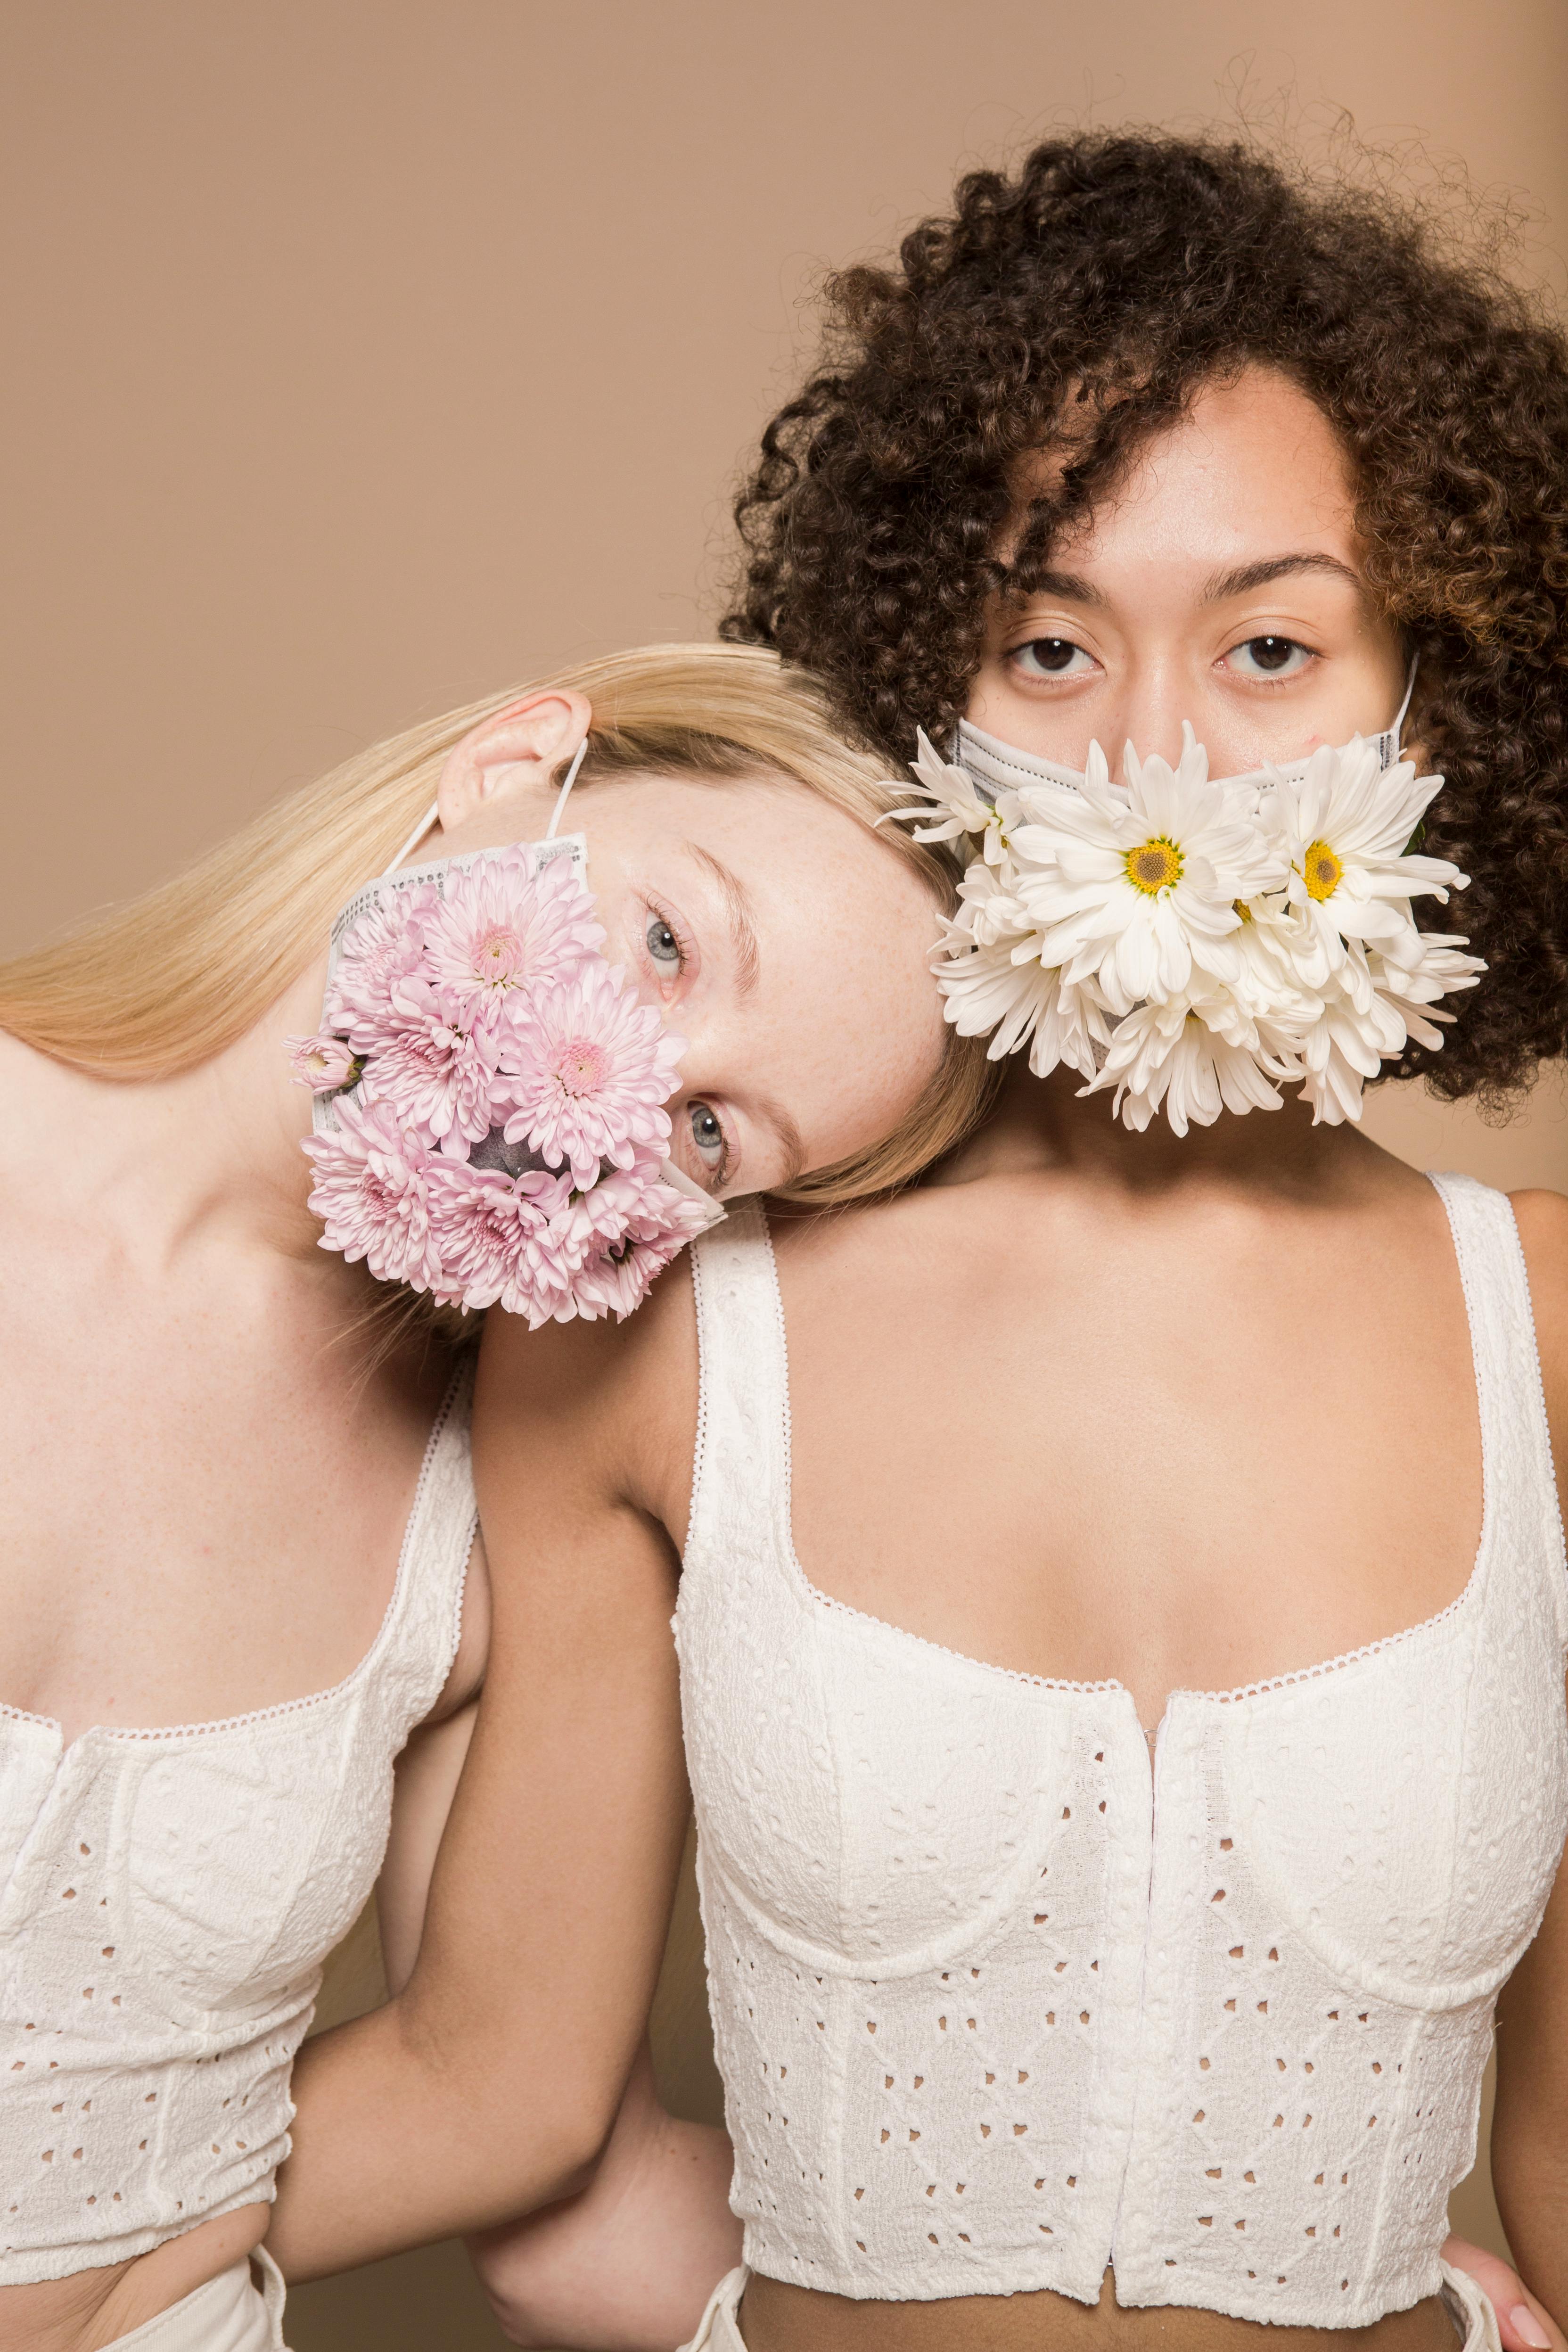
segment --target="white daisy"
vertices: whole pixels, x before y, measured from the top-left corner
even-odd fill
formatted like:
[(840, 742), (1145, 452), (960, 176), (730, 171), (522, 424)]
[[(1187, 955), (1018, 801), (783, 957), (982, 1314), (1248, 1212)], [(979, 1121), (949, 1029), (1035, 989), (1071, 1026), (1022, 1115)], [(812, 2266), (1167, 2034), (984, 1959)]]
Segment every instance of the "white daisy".
[(1405, 763), (1385, 772), (1362, 742), (1313, 754), (1301, 779), (1256, 789), (1208, 779), (1206, 756), (1187, 726), (1178, 765), (1125, 751), (1126, 790), (1113, 786), (1101, 749), (1092, 745), (1082, 791), (1041, 781), (982, 800), (966, 771), (940, 761), (923, 736), (915, 772), (940, 821), (920, 839), (980, 838), (936, 963), (947, 1019), (965, 1035), (989, 1034), (991, 1059), (1027, 1048), (1035, 1073), (1071, 1066), (1091, 1093), (1109, 1089), (1124, 1122), (1143, 1130), (1162, 1109), (1177, 1134), (1231, 1111), (1279, 1108), (1281, 1085), (1301, 1085), (1320, 1122), (1359, 1119), (1364, 1086), (1413, 1039), (1430, 1050), (1455, 1016), (1439, 1000), (1473, 985), (1483, 966), (1458, 938), (1419, 932), (1411, 900), (1466, 884), (1448, 862), (1408, 854), (1405, 846), (1441, 782)]
[(1223, 976), (1230, 961), (1218, 946), (1241, 925), (1236, 906), (1283, 883), (1283, 859), (1239, 794), (1207, 780), (1207, 757), (1187, 726), (1177, 768), (1155, 755), (1140, 762), (1129, 745), (1125, 754), (1126, 792), (1114, 791), (1099, 745), (1091, 745), (1082, 793), (1029, 791), (1026, 822), (1009, 836), (1019, 868), (1018, 891), (1040, 938), (1040, 961), (1061, 967), (1070, 983), (1093, 982), (1109, 1010), (1121, 1015), (1144, 1000), (1173, 1001), (1190, 986), (1195, 962)]
[(1381, 771), (1375, 748), (1356, 739), (1342, 750), (1320, 746), (1298, 782), (1280, 777), (1264, 798), (1262, 816), (1291, 867), (1287, 894), (1305, 926), (1300, 970), (1306, 984), (1317, 987), (1353, 961), (1351, 945), (1374, 946), (1396, 962), (1414, 966), (1423, 953), (1408, 902), (1418, 895), (1434, 894), (1445, 901), (1450, 887), (1467, 887), (1468, 878), (1448, 861), (1404, 854), (1428, 804), (1441, 787), (1440, 776), (1417, 777), (1410, 761)]

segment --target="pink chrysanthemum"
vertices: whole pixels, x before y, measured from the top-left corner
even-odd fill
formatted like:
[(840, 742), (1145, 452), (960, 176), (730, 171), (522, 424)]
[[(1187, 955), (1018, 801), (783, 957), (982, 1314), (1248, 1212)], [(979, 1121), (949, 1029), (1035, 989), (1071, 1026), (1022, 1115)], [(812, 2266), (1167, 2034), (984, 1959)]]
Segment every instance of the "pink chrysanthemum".
[(519, 989), (535, 989), (569, 978), (583, 958), (602, 947), (605, 934), (594, 917), (592, 900), (568, 858), (557, 858), (539, 870), (532, 850), (516, 845), (446, 878), (444, 898), (423, 925), (428, 975), (439, 985), (456, 992), (467, 1010)]
[(361, 1060), (346, 1039), (324, 1032), (315, 1036), (287, 1039), (296, 1082), (308, 1087), (315, 1092), (336, 1091), (352, 1083), (360, 1072)]
[(507, 1312), (526, 1316), (532, 1328), (550, 1317), (566, 1296), (577, 1261), (559, 1215), (570, 1198), (570, 1180), (563, 1175), (530, 1171), (514, 1179), (500, 1170), (480, 1169), (448, 1161), (433, 1170), (430, 1181), (432, 1228), (441, 1257), (443, 1294), (453, 1303), (475, 1310), (498, 1304)]
[[(653, 1281), (708, 1222), (702, 1203), (689, 1199), (666, 1185), (645, 1187), (620, 1240), (589, 1259), (570, 1280), (570, 1306), (583, 1319), (595, 1319), (611, 1311), (622, 1319), (643, 1302)], [(617, 1175), (607, 1178), (593, 1191), (604, 1194), (624, 1180)]]
[(684, 1042), (664, 1031), (658, 1013), (623, 986), (621, 973), (596, 961), (576, 975), (520, 1004), (504, 1046), (500, 1064), (507, 1098), (516, 1108), (504, 1130), (508, 1140), (524, 1139), (552, 1164), (567, 1163), (580, 1189), (593, 1185), (603, 1162), (628, 1171), (640, 1155), (663, 1150), (671, 1128), (662, 1106), (674, 1089)]
[[(591, 898), (564, 858), (539, 869), (533, 851), (520, 846), (373, 902), (346, 931), (319, 1037), (291, 1041), (297, 1074), (320, 1094), (359, 1088), (335, 1107), (339, 1130), (307, 1143), (316, 1171), (309, 1204), (326, 1226), (322, 1244), (365, 1262), (374, 1275), (473, 1310), (497, 1305), (530, 1324), (632, 1311), (656, 1274), (709, 1219), (702, 1201), (688, 1200), (658, 1172), (671, 1124), (664, 1110), (684, 1047), (604, 961)], [(468, 1157), (506, 1121), (505, 1135), (550, 1163), (516, 1175)]]
[(567, 1213), (575, 1237), (576, 1263), (583, 1264), (643, 1224), (659, 1224), (665, 1198), (680, 1198), (661, 1181), (661, 1161), (651, 1153), (638, 1153), (629, 1169), (612, 1169), (589, 1189), (572, 1193)]
[(378, 1044), (368, 1053), (365, 1083), (367, 1097), (392, 1104), (405, 1125), (423, 1129), (444, 1152), (459, 1158), (491, 1130), (498, 1044), (495, 1015), (485, 1007), (470, 1013), (455, 991), (434, 987), (426, 979), (413, 977), (398, 981), (383, 1013)]
[(344, 937), (341, 953), (331, 978), (323, 1012), (323, 1030), (346, 1030), (356, 1047), (363, 1051), (380, 1043), (386, 1005), (398, 981), (419, 972), (423, 956), (423, 922), (440, 905), (434, 887), (427, 883), (402, 889), (356, 919)]
[(303, 1148), (314, 1164), (314, 1182), (308, 1205), (325, 1225), (319, 1246), (340, 1251), (350, 1262), (362, 1258), (373, 1276), (426, 1291), (440, 1280), (441, 1266), (430, 1223), (428, 1188), (431, 1154), (423, 1138), (402, 1126), (392, 1106), (342, 1104), (338, 1108), (339, 1133), (308, 1139)]

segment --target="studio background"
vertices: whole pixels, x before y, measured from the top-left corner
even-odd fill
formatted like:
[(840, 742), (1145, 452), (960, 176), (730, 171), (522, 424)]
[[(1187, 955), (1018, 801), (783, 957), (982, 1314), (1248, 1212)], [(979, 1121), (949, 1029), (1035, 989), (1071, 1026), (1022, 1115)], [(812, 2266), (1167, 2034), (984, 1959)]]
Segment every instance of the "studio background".
[[(325, 766), (423, 716), (617, 645), (708, 635), (721, 601), (732, 478), (810, 346), (812, 290), (825, 266), (885, 248), (913, 216), (944, 205), (957, 168), (1003, 159), (1061, 120), (1253, 127), (1322, 153), (1340, 108), (1439, 201), (1457, 201), (1458, 175), (1520, 214), (1515, 267), (1562, 299), (1568, 234), (1568, 9), (1551, 0), (1322, 0), (1283, 21), (1242, 0), (1100, 0), (1092, 11), (1051, 0), (798, 0), (786, 11), (699, 0), (567, 10), (540, 0), (5, 0), (0, 5), (6, 559), (0, 583), (7, 858), (0, 953), (28, 945), (98, 904), (134, 892)], [(295, 2352), (464, 2352), (501, 2343), (458, 2250), (442, 2247), (300, 2292), (289, 2303)], [(1556, 1076), (1508, 1127), (1382, 1089), (1367, 1125), (1412, 1160), (1568, 1190), (1568, 1111)], [(660, 2000), (660, 2056), (670, 2096), (691, 2113), (716, 2113), (688, 1885)], [(363, 1925), (333, 1968), (329, 2014), (377, 1997), (374, 1935)], [(1500, 2244), (1484, 2164), (1455, 2202), (1458, 2226)]]

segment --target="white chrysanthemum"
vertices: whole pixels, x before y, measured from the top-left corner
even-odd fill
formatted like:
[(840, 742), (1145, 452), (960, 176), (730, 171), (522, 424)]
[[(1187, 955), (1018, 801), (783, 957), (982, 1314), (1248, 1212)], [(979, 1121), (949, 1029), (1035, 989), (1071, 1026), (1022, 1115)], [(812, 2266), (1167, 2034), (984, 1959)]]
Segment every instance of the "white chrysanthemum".
[(1186, 726), (1177, 768), (1155, 755), (1140, 761), (1129, 746), (1125, 755), (1126, 792), (1113, 791), (1103, 752), (1092, 744), (1082, 793), (1030, 788), (1027, 822), (1009, 835), (1019, 873), (1017, 890), (1040, 936), (1039, 956), (1073, 985), (1092, 982), (1110, 1012), (1122, 1015), (1145, 1000), (1172, 1001), (1190, 987), (1195, 965), (1223, 979), (1233, 961), (1220, 947), (1241, 925), (1236, 906), (1282, 884), (1283, 861), (1240, 794), (1207, 779), (1207, 755)]
[(912, 821), (934, 817), (911, 835), (919, 843), (936, 844), (985, 835), (992, 830), (997, 814), (992, 804), (978, 793), (972, 778), (962, 765), (943, 761), (923, 730), (918, 730), (916, 759), (909, 763), (917, 783), (896, 788), (914, 797), (922, 794), (932, 805), (929, 809), (918, 806), (888, 813), (895, 821)]
[(1065, 982), (1059, 970), (1040, 965), (1035, 941), (1005, 939), (975, 947), (939, 966), (938, 982), (946, 1001), (946, 1017), (964, 1036), (991, 1035), (987, 1057), (996, 1061), (1029, 1044), (1030, 1069), (1042, 1077), (1062, 1063), (1092, 1079), (1097, 1066), (1096, 1045), (1104, 1049), (1112, 1034), (1102, 1006), (1090, 990)]
[(1319, 986), (1354, 962), (1351, 946), (1374, 947), (1395, 962), (1415, 966), (1423, 952), (1408, 904), (1414, 897), (1434, 893), (1445, 901), (1449, 887), (1466, 887), (1469, 879), (1448, 862), (1405, 853), (1442, 779), (1417, 776), (1410, 761), (1382, 771), (1375, 748), (1357, 739), (1343, 749), (1319, 747), (1298, 782), (1279, 777), (1263, 800), (1263, 818), (1291, 867), (1287, 893), (1304, 927), (1300, 969), (1308, 986)]
[(1364, 1081), (1378, 1076), (1383, 1059), (1399, 1055), (1406, 1042), (1406, 1025), (1400, 1011), (1373, 984), (1360, 1003), (1349, 990), (1332, 982), (1324, 992), (1319, 1015), (1302, 1041), (1303, 1096), (1313, 1107), (1313, 1123), (1338, 1124), (1361, 1118)]
[(1452, 1024), (1457, 1016), (1453, 1012), (1437, 1009), (1439, 998), (1473, 988), (1487, 967), (1483, 960), (1460, 952), (1467, 941), (1459, 935), (1420, 934), (1423, 955), (1413, 969), (1396, 965), (1379, 956), (1369, 959), (1381, 993), (1400, 1012), (1410, 1037), (1428, 1049), (1441, 1048), (1442, 1032), (1432, 1024)]
[(1039, 940), (1015, 891), (1016, 868), (1005, 851), (997, 867), (973, 863), (959, 890), (959, 913), (946, 923), (935, 963), (946, 1018), (963, 1036), (992, 1034), (987, 1058), (998, 1060), (1029, 1044), (1030, 1068), (1042, 1076), (1062, 1062), (1091, 1078), (1097, 1066), (1096, 1043), (1103, 1049), (1111, 1035), (1103, 1007), (1092, 989), (1066, 983), (1058, 971), (1040, 965)]
[[(1228, 1036), (1204, 1018), (1198, 1004), (1178, 1001), (1141, 1005), (1119, 1022), (1103, 1068), (1085, 1093), (1114, 1089), (1113, 1108), (1129, 1129), (1142, 1132), (1163, 1106), (1175, 1134), (1184, 1137), (1189, 1125), (1212, 1125), (1223, 1108), (1239, 1113), (1282, 1107), (1275, 1080), (1297, 1075), (1293, 1064), (1273, 1064), (1255, 1037), (1234, 1026)], [(1234, 1010), (1218, 992), (1209, 1004), (1230, 1026)]]
[(916, 773), (940, 820), (922, 839), (981, 838), (984, 854), (971, 861), (936, 963), (947, 1019), (965, 1035), (989, 1034), (991, 1058), (1026, 1048), (1039, 1076), (1065, 1064), (1086, 1079), (1085, 1092), (1111, 1091), (1124, 1123), (1142, 1130), (1162, 1108), (1177, 1134), (1230, 1111), (1279, 1107), (1281, 1085), (1301, 1085), (1319, 1120), (1359, 1119), (1364, 1085), (1413, 1040), (1431, 1049), (1454, 1014), (1436, 1008), (1442, 996), (1473, 985), (1482, 967), (1458, 939), (1420, 933), (1410, 899), (1466, 883), (1453, 866), (1405, 850), (1441, 779), (1416, 777), (1410, 762), (1385, 772), (1369, 745), (1319, 751), (1298, 783), (1278, 778), (1261, 792), (1207, 779), (1206, 756), (1186, 726), (1178, 766), (1126, 752), (1126, 792), (1113, 788), (1100, 748), (1092, 745), (1082, 793), (1042, 781), (983, 802), (965, 771), (941, 761), (923, 737)]
[(1313, 1106), (1315, 1124), (1360, 1120), (1364, 1083), (1379, 1075), (1383, 1061), (1398, 1056), (1411, 1039), (1429, 1049), (1441, 1048), (1443, 1025), (1451, 1025), (1456, 1014), (1438, 1007), (1442, 996), (1473, 987), (1485, 966), (1481, 960), (1459, 952), (1464, 940), (1453, 936), (1417, 933), (1418, 961), (1411, 967), (1375, 953), (1356, 954), (1324, 994), (1322, 1013), (1302, 1041), (1303, 1094)]
[(1017, 891), (1017, 867), (1005, 849), (996, 863), (972, 862), (958, 887), (958, 913), (946, 927), (947, 943), (959, 951), (970, 942), (982, 946), (1028, 938), (1031, 929), (1028, 912)]

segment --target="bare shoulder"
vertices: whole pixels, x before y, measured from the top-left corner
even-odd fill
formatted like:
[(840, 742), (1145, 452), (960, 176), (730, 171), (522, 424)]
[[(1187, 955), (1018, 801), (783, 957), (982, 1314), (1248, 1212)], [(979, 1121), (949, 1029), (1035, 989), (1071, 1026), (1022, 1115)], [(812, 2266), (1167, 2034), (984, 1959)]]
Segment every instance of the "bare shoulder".
[(671, 1504), (689, 1485), (697, 1415), (697, 1348), (690, 1265), (683, 1255), (658, 1279), (644, 1304), (624, 1321), (576, 1319), (530, 1331), (523, 1319), (492, 1309), (481, 1344), (473, 1422), (476, 1471), (492, 1484), (503, 1463), (548, 1468), (551, 1475), (569, 1475), (615, 1499), (631, 1502), (663, 1521)]
[(963, 1265), (979, 1235), (994, 1229), (996, 1205), (982, 1218), (977, 1202), (984, 1186), (966, 1183), (914, 1186), (901, 1193), (814, 1213), (772, 1213), (769, 1230), (782, 1267), (794, 1282), (813, 1285), (820, 1280), (834, 1287), (875, 1285), (880, 1291), (913, 1279), (930, 1289), (948, 1268), (961, 1281)]
[(1533, 1262), (1538, 1256), (1545, 1274), (1560, 1282), (1568, 1278), (1568, 1195), (1542, 1188), (1531, 1188), (1511, 1193), (1510, 1198), (1527, 1257)]
[(1541, 1188), (1521, 1191), (1510, 1196), (1528, 1269), (1537, 1323), (1546, 1324), (1554, 1318), (1560, 1326), (1568, 1326), (1568, 1196)]

